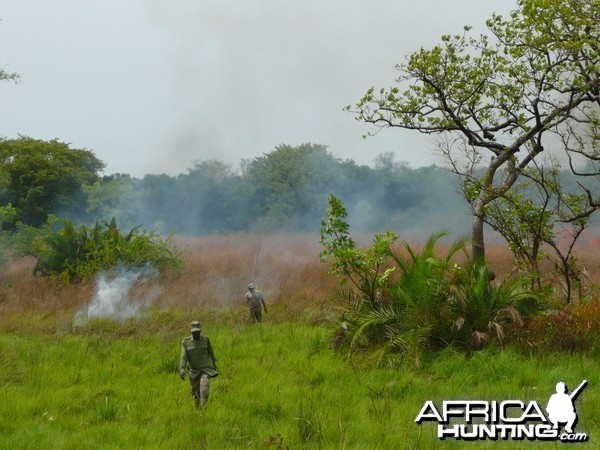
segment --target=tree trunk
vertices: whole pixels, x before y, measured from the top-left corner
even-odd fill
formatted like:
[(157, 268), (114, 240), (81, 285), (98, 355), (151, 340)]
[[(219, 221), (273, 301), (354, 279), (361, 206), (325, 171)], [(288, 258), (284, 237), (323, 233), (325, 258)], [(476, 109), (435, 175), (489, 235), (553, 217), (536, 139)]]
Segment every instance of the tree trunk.
[(485, 263), (485, 254), (484, 231), (484, 222), (480, 212), (475, 210), (473, 217), (471, 238), (472, 246), (472, 256), (474, 265), (477, 266), (481, 265)]
[(504, 162), (505, 158), (497, 158), (491, 162), (481, 181), (481, 188), (475, 200), (472, 204), (473, 215), (471, 239), (472, 241), (472, 251), (473, 265), (480, 266), (485, 264), (484, 222), (486, 213), (485, 208), (494, 197), (490, 192), (493, 182), (495, 172)]

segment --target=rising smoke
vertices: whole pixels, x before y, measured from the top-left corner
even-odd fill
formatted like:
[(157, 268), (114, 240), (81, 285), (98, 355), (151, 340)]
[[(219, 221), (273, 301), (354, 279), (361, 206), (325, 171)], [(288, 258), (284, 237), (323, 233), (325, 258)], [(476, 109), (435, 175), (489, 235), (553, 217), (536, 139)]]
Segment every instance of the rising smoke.
[(76, 312), (73, 323), (77, 326), (84, 326), (91, 320), (95, 319), (108, 318), (120, 321), (137, 317), (155, 301), (160, 291), (158, 285), (151, 283), (155, 271), (152, 266), (148, 265), (141, 268), (135, 268), (120, 266), (109, 271), (103, 271), (96, 277), (96, 293), (89, 303)]

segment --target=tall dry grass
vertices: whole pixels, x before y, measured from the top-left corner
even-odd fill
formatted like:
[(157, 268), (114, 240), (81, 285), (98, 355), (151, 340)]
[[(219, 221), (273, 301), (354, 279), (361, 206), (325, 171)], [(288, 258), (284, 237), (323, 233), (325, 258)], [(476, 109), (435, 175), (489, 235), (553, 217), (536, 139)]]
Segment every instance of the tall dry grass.
[[(281, 234), (263, 235), (240, 235), (229, 235), (190, 237), (176, 236), (173, 242), (180, 252), (183, 264), (179, 271), (169, 273), (153, 282), (160, 292), (153, 304), (157, 308), (189, 310), (190, 315), (202, 316), (215, 309), (229, 310), (241, 317), (245, 315), (244, 295), (250, 282), (254, 283), (264, 293), (271, 319), (288, 319), (318, 312), (332, 296), (338, 281), (327, 274), (327, 267), (319, 261), (320, 244), (318, 235)], [(54, 281), (33, 275), (34, 259), (24, 258), (7, 263), (0, 273), (0, 315), (13, 316), (26, 312), (50, 315), (60, 312), (71, 313), (89, 303), (95, 295), (96, 288), (94, 280), (87, 280), (75, 285), (57, 285)], [(137, 286), (138, 291), (149, 290), (148, 285)]]
[[(221, 308), (243, 315), (245, 311), (243, 300), (248, 283), (253, 281), (264, 294), (271, 318), (296, 318), (311, 312), (318, 314), (335, 295), (339, 281), (327, 273), (327, 265), (318, 261), (321, 248), (318, 235), (286, 234), (227, 235), (192, 237), (176, 236), (173, 242), (180, 251), (184, 264), (179, 272), (169, 274), (154, 282), (161, 290), (153, 305), (160, 308), (173, 308), (190, 311), (190, 314), (203, 314), (207, 311)], [(8, 263), (0, 273), (0, 315), (15, 315), (26, 311), (50, 315), (59, 311), (69, 312), (86, 304), (93, 298), (96, 288), (93, 279), (74, 285), (59, 285), (48, 279), (33, 276), (34, 260), (24, 258)], [(600, 280), (600, 240), (589, 239), (576, 254), (584, 271), (582, 279), (585, 290), (592, 293)], [(506, 245), (488, 245), (487, 254), (491, 269), (500, 279), (508, 276), (515, 271), (514, 260)], [(361, 244), (368, 245), (370, 238), (366, 236), (357, 239)], [(547, 274), (551, 273), (552, 268), (547, 263), (541, 267)]]
[(222, 306), (229, 307), (243, 306), (248, 283), (253, 283), (263, 292), (270, 313), (280, 313), (283, 305), (289, 314), (294, 315), (326, 303), (337, 285), (337, 281), (328, 275), (326, 266), (319, 262), (320, 245), (318, 236), (294, 234), (229, 235), (177, 238), (173, 241), (181, 250), (184, 264), (180, 274), (163, 279), (162, 294), (159, 304), (165, 307), (195, 307), (199, 305), (211, 308)]

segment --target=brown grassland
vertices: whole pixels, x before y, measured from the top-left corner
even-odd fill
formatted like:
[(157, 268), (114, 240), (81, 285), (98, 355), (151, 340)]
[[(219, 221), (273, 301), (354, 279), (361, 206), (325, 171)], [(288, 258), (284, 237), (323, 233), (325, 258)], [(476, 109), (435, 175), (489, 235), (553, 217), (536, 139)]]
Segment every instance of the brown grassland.
[[(237, 234), (196, 237), (175, 236), (172, 243), (181, 251), (182, 267), (177, 272), (169, 273), (152, 282), (153, 286), (137, 285), (138, 293), (150, 288), (160, 291), (152, 306), (160, 309), (186, 311), (189, 317), (204, 317), (210, 314), (224, 315), (233, 321), (242, 320), (245, 313), (243, 297), (248, 282), (254, 282), (265, 295), (269, 309), (269, 321), (299, 320), (318, 321), (329, 310), (339, 285), (339, 280), (328, 274), (327, 264), (319, 262), (319, 253), (322, 249), (318, 235), (282, 234)], [(90, 302), (95, 292), (94, 279), (74, 285), (57, 285), (53, 280), (32, 276), (33, 260), (22, 258), (8, 263), (0, 273), (0, 331), (26, 331), (30, 327), (40, 332), (61, 329), (66, 330), (72, 326), (73, 312)], [(594, 303), (594, 311), (598, 310), (598, 288), (600, 280), (600, 239), (588, 238), (576, 254), (583, 271), (582, 281), (584, 297)], [(502, 280), (515, 272), (514, 259), (506, 246), (493, 244), (488, 246), (487, 255), (491, 270), (497, 274), (497, 280)], [(362, 236), (356, 239), (363, 245), (369, 245), (370, 237)], [(553, 269), (547, 264), (541, 267), (547, 275)], [(555, 279), (556, 298), (560, 292), (560, 283)], [(32, 314), (29, 323), (20, 319)]]

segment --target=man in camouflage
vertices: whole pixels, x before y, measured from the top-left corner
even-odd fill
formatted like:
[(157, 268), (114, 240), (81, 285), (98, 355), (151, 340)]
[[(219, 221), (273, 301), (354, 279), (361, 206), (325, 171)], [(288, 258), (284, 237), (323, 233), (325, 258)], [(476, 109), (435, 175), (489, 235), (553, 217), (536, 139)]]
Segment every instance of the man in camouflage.
[(262, 293), (259, 291), (257, 291), (254, 284), (248, 284), (248, 291), (245, 295), (245, 302), (248, 307), (250, 311), (249, 322), (262, 322), (262, 308), (264, 308), (264, 312), (267, 313), (267, 308)]
[(196, 406), (203, 408), (206, 404), (208, 400), (210, 388), (210, 379), (218, 375), (216, 361), (211, 343), (209, 338), (201, 334), (201, 323), (194, 320), (191, 324), (191, 331), (192, 335), (182, 340), (181, 347), (181, 351), (179, 367), (181, 380), (185, 380), (186, 372), (190, 380), (191, 390)]

